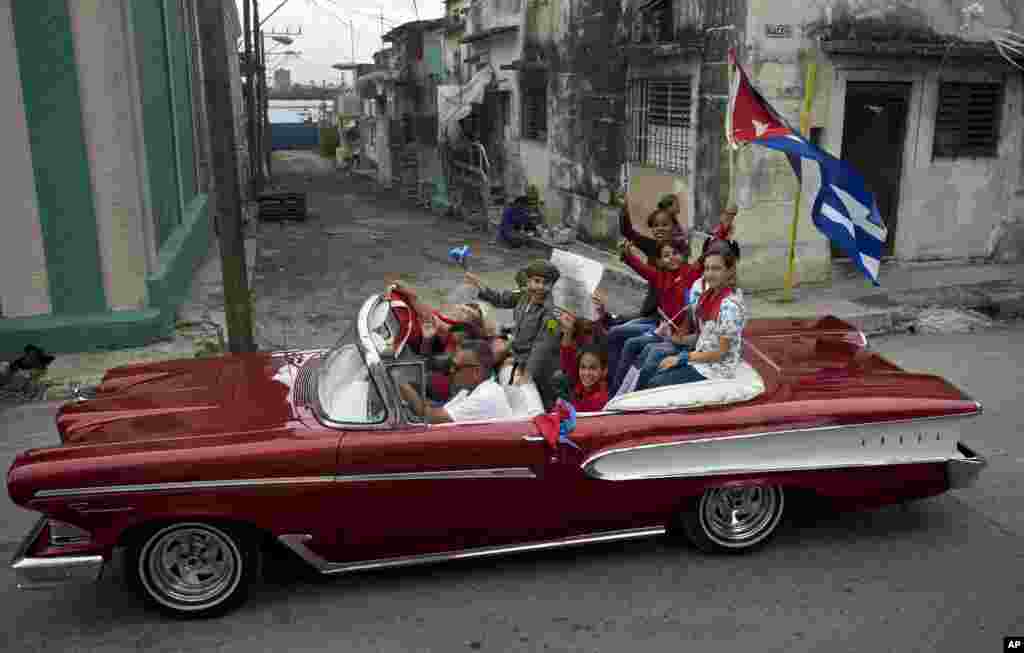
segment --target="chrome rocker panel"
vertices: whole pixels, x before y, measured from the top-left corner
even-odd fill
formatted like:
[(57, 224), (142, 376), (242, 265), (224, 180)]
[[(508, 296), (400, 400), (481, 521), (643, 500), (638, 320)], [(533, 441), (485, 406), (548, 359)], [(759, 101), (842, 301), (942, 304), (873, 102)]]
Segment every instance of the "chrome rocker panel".
[(946, 464), (946, 473), (950, 489), (960, 489), (974, 486), (980, 474), (988, 464), (987, 459), (962, 443), (958, 443), (958, 450), (965, 458), (950, 459)]
[(493, 556), (513, 553), (569, 547), (601, 542), (622, 541), (664, 535), (667, 530), (663, 527), (648, 527), (582, 535), (558, 539), (507, 545), (501, 545), (427, 554), (340, 563), (330, 562), (309, 549), (306, 544), (313, 536), (306, 534), (285, 534), (278, 537), (279, 541), (322, 574), (336, 574), (378, 569), (436, 563), (454, 560)]
[(100, 578), (105, 561), (101, 555), (85, 555), (46, 557), (30, 557), (27, 553), (45, 527), (47, 519), (43, 516), (23, 540), (11, 561), (10, 567), (15, 571), (18, 589), (34, 590), (39, 589), (52, 589), (66, 584), (87, 583), (95, 582)]

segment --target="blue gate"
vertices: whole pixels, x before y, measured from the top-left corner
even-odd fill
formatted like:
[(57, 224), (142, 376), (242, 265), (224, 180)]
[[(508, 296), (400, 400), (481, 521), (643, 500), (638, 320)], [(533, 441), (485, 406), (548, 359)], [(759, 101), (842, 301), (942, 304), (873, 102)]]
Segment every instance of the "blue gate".
[(316, 124), (296, 123), (271, 123), (271, 150), (294, 149), (316, 149), (319, 145), (319, 128)]

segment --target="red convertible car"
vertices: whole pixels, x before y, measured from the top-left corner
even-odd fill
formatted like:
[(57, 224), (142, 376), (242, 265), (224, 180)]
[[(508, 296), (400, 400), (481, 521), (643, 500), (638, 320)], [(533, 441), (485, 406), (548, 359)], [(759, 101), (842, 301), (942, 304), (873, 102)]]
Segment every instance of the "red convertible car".
[(36, 588), (97, 579), (116, 548), (125, 547), (128, 572), (146, 601), (172, 615), (189, 618), (221, 614), (243, 602), (263, 554), (275, 548), (292, 553), (317, 571), (329, 574), (679, 533), (707, 552), (744, 552), (761, 545), (777, 530), (784, 512), (810, 496), (844, 509), (868, 508), (934, 495), (972, 483), (986, 462), (961, 441), (961, 427), (982, 408), (940, 377), (906, 372), (868, 349), (864, 335), (841, 320), (752, 320), (746, 332), (743, 364), (736, 378), (640, 391), (616, 397), (601, 413), (579, 413), (570, 443), (549, 444), (528, 410), (511, 419), (427, 425), (413, 416), (395, 391), (398, 378), (424, 386), (424, 362), (405, 350), (399, 308), (381, 296), (366, 300), (348, 337), (331, 350), (276, 352), (126, 366), (111, 370), (91, 396), (67, 403), (56, 416), (61, 442), (19, 454), (7, 475), (8, 491), (15, 504), (42, 514), (11, 562), (22, 588)]

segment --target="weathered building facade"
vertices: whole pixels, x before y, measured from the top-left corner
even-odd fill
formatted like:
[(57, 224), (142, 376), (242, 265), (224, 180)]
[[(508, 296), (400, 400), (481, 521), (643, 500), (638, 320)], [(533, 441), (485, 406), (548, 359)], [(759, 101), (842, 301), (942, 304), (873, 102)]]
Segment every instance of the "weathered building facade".
[[(885, 255), (898, 260), (974, 258), (998, 251), (1003, 259), (1015, 255), (1004, 244), (1018, 241), (1024, 206), (1024, 97), (1021, 73), (992, 45), (993, 27), (1024, 32), (1024, 10), (1013, 0), (819, 0), (815, 3), (751, 0), (449, 0), (446, 11), (437, 101), (445, 193), (454, 204), (475, 204), (494, 219), (494, 208), (507, 198), (537, 189), (547, 221), (574, 226), (582, 237), (598, 240), (615, 238), (619, 198), (627, 192), (633, 217), (640, 223), (664, 192), (679, 194), (686, 224), (707, 231), (730, 200), (740, 205), (739, 235), (745, 246), (741, 272), (746, 287), (781, 287), (794, 212), (798, 210), (797, 281), (827, 281), (836, 253), (808, 217), (813, 198), (809, 185), (798, 195), (797, 180), (783, 155), (754, 145), (732, 154), (726, 146), (724, 125), (730, 81), (727, 54), (730, 47), (768, 100), (796, 127), (806, 91), (811, 106), (807, 136), (860, 171), (875, 194), (890, 235)], [(817, 80), (809, 90), (807, 72), (813, 62)]]
[(394, 73), (391, 61), (393, 48), (386, 48), (373, 54), (374, 64), (357, 68), (356, 88), (359, 95), (363, 102), (363, 111), (360, 120), (360, 159), (362, 167), (370, 171), (381, 185), (390, 187), (392, 180), (392, 162), (389, 144), (390, 118), (391, 112), (390, 101), (394, 96)]
[[(547, 34), (550, 44), (536, 56), (550, 70), (569, 70), (552, 76), (549, 192), (566, 196), (561, 203), (584, 231), (600, 237), (609, 224), (606, 199), (618, 189), (628, 189), (633, 216), (645, 216), (662, 192), (680, 193), (687, 223), (707, 230), (731, 195), (741, 208), (740, 237), (745, 244), (742, 277), (749, 288), (781, 286), (798, 183), (784, 156), (764, 148), (748, 147), (732, 158), (725, 144), (724, 123), (728, 92), (727, 49), (736, 47), (743, 65), (770, 102), (797, 126), (810, 61), (817, 69), (808, 136), (852, 164), (866, 177), (889, 229), (888, 255), (902, 260), (981, 257), (991, 251), (994, 231), (1012, 232), (1022, 211), (1022, 73), (1000, 56), (983, 28), (959, 4), (940, 0), (833, 0), (812, 5), (764, 0), (627, 0), (619, 5), (613, 50), (621, 52), (626, 74), (615, 76), (618, 59), (602, 58), (600, 70), (588, 69), (594, 43), (606, 38), (601, 22), (615, 19), (616, 6), (598, 7), (599, 1), (563, 0), (561, 10), (547, 15), (562, 20), (561, 27), (538, 21), (533, 33)], [(797, 236), (797, 280), (827, 281), (834, 253), (808, 217), (813, 197), (809, 188), (802, 194)], [(984, 25), (1024, 31), (1023, 11), (1003, 0), (981, 3)], [(615, 129), (602, 132), (599, 126), (621, 124), (617, 148)]]

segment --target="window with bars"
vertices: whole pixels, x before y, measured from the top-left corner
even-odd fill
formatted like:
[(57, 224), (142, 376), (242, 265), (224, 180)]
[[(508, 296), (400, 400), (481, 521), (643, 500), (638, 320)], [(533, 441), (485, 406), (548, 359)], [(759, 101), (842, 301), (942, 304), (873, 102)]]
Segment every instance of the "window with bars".
[(526, 85), (522, 86), (521, 115), (521, 123), (522, 138), (544, 141), (547, 141), (547, 89), (546, 84), (539, 84)]
[(940, 85), (934, 136), (933, 158), (980, 157), (995, 157), (997, 152), (1002, 85), (997, 83), (975, 83), (945, 82)]
[(631, 161), (684, 175), (688, 174), (689, 139), (691, 123), (691, 77), (668, 80), (640, 79), (631, 80), (629, 98), (629, 152)]

